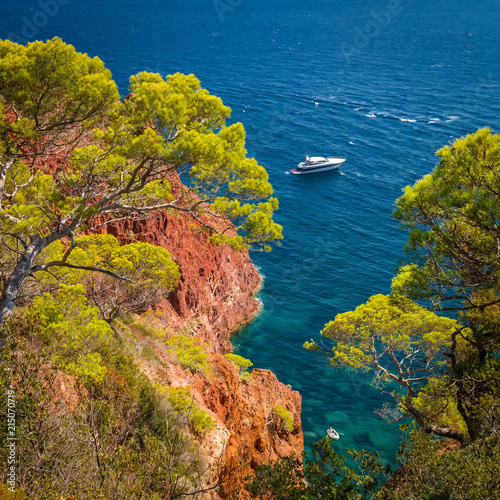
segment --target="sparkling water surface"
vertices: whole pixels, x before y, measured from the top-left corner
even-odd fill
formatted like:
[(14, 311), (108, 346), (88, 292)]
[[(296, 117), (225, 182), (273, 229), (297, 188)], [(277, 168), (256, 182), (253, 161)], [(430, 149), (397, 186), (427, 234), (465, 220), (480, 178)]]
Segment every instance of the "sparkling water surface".
[[(385, 402), (378, 391), (370, 386), (371, 375), (332, 371), (320, 358), (300, 348), (306, 339), (319, 339), (319, 331), (337, 314), (354, 308), (376, 293), (387, 293), (403, 252), (406, 235), (390, 216), (402, 188), (428, 173), (437, 162), (433, 152), (450, 141), (487, 125), (499, 132), (500, 48), (500, 3), (495, 0), (479, 0), (473, 4), (464, 0), (351, 0), (315, 0), (308, 2), (293, 0), (196, 0), (185, 2), (166, 0), (79, 0), (4, 0), (0, 5), (0, 37), (22, 42), (59, 36), (79, 50), (101, 58), (111, 70), (123, 96), (127, 93), (128, 77), (140, 71), (194, 73), (204, 86), (233, 109), (232, 121), (242, 121), (246, 128), (248, 153), (266, 167), (281, 207), (275, 218), (284, 228), (285, 240), (269, 254), (256, 253), (251, 256), (265, 279), (260, 296), (264, 308), (255, 321), (232, 339), (237, 353), (252, 360), (255, 367), (271, 369), (283, 382), (300, 391), (303, 397), (303, 428), (307, 447), (323, 436), (331, 425), (344, 435), (335, 445), (342, 453), (346, 446), (380, 451), (383, 460), (394, 464), (399, 437), (396, 424), (385, 423), (373, 412)], [(290, 171), (306, 154), (344, 156), (348, 159), (340, 170), (307, 176), (288, 175)]]

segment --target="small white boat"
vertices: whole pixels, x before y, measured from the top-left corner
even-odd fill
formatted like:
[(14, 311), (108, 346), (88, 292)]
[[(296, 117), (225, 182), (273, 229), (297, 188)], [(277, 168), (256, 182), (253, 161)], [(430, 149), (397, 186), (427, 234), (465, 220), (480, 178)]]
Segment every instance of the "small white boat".
[(299, 163), (296, 169), (292, 169), (291, 173), (299, 175), (300, 174), (318, 173), (319, 172), (337, 169), (340, 165), (346, 161), (346, 158), (328, 157), (318, 157), (320, 156), (312, 157), (306, 156), (306, 161)]
[(338, 432), (332, 428), (330, 428), (327, 430), (327, 434), (331, 439), (338, 440), (339, 438), (340, 437)]

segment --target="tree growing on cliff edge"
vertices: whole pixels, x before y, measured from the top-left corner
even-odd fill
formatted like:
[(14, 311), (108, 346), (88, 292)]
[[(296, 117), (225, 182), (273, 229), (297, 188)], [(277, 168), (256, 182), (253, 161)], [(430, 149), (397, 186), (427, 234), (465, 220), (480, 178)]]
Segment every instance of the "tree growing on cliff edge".
[[(170, 253), (163, 248), (139, 241), (121, 246), (117, 238), (109, 234), (93, 234), (75, 238), (73, 251), (66, 261), (71, 266), (58, 269), (57, 276), (52, 273), (39, 276), (37, 282), (38, 288), (42, 290), (59, 291), (61, 284), (70, 285), (82, 284), (85, 288), (88, 298), (98, 307), (101, 317), (110, 324), (119, 316), (131, 313), (142, 313), (175, 288), (180, 278), (179, 266), (172, 261)], [(66, 252), (63, 244), (59, 241), (51, 245), (52, 260), (61, 261)], [(110, 270), (124, 279), (119, 280), (108, 274), (91, 270), (96, 267), (105, 270)]]
[[(341, 314), (323, 330), (322, 334), (335, 342), (329, 354), (332, 365), (363, 369), (375, 368), (377, 380), (391, 380), (403, 388), (403, 395), (398, 399), (399, 409), (413, 417), (424, 430), (464, 442), (472, 441), (500, 432), (500, 136), (483, 129), (437, 151), (440, 161), (434, 171), (412, 186), (406, 188), (403, 196), (397, 200), (395, 215), (409, 230), (408, 254), (410, 258), (393, 281), (393, 297), (375, 296), (353, 312)], [(454, 310), (457, 315), (457, 321), (434, 315), (431, 311)], [(320, 349), (315, 342), (305, 343), (308, 349)]]
[[(131, 94), (120, 103), (116, 85), (101, 60), (76, 52), (74, 48), (56, 38), (46, 42), (34, 42), (24, 46), (8, 41), (0, 41), (0, 232), (2, 236), (0, 323), (11, 313), (28, 278), (63, 267), (83, 268), (71, 263), (69, 257), (76, 247), (75, 238), (79, 231), (93, 232), (98, 224), (106, 224), (118, 219), (138, 219), (160, 210), (188, 215), (209, 233), (214, 244), (229, 244), (238, 249), (257, 247), (268, 249), (271, 243), (281, 238), (281, 227), (271, 219), (278, 204), (264, 168), (246, 156), (244, 130), (242, 124), (224, 125), (231, 112), (220, 100), (202, 88), (194, 75), (175, 74), (164, 79), (159, 74), (141, 73), (130, 78)], [(66, 250), (61, 258), (51, 259), (51, 245), (62, 240)], [(94, 265), (91, 269), (118, 278), (123, 277), (109, 267)], [(190, 189), (179, 183), (179, 174), (190, 175)]]
[(404, 195), (398, 199), (395, 215), (409, 231), (407, 250), (410, 262), (402, 268), (393, 283), (394, 292), (403, 294), (435, 310), (455, 311), (462, 329), (455, 339), (467, 345), (467, 356), (461, 360), (455, 341), (449, 351), (449, 371), (447, 385), (454, 387), (457, 408), (466, 425), (467, 433), (472, 440), (500, 432), (500, 364), (498, 356), (500, 349), (500, 145), (500, 135), (492, 133), (490, 129), (484, 128), (443, 148), (436, 153), (441, 160), (432, 173), (404, 191)]

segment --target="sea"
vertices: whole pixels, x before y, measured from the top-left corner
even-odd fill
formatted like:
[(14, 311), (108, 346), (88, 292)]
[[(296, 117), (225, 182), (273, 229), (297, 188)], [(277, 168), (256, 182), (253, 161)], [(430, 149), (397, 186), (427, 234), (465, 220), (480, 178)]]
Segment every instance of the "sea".
[[(397, 423), (387, 423), (376, 413), (388, 399), (371, 385), (373, 373), (338, 372), (327, 366), (326, 359), (304, 350), (301, 345), (312, 338), (321, 341), (320, 332), (328, 320), (365, 302), (371, 295), (390, 292), (391, 280), (405, 256), (404, 247), (407, 235), (391, 214), (403, 189), (431, 171), (438, 161), (434, 153), (445, 144), (487, 126), (500, 133), (500, 1), (494, 0), (195, 0), (2, 0), (0, 7), (0, 38), (9, 38), (20, 43), (58, 36), (81, 52), (100, 57), (111, 70), (123, 96), (128, 93), (128, 76), (144, 71), (166, 74), (195, 73), (202, 85), (232, 108), (230, 123), (242, 121), (246, 129), (248, 154), (266, 168), (281, 206), (274, 219), (283, 226), (284, 240), (269, 253), (254, 252), (251, 256), (263, 276), (262, 311), (252, 323), (233, 337), (235, 352), (252, 360), (254, 367), (269, 369), (303, 395), (302, 425), (307, 449), (324, 436), (330, 426), (342, 434), (333, 445), (342, 454), (346, 447), (378, 451), (383, 462), (395, 465), (399, 438)], [(348, 158), (338, 171), (298, 176), (289, 173), (306, 155), (337, 156)]]

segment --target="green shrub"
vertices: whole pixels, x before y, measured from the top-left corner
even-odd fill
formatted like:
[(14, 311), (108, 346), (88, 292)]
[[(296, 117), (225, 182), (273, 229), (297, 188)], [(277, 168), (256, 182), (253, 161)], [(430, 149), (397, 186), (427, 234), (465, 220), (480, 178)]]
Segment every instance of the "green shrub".
[(210, 358), (208, 354), (204, 352), (205, 344), (199, 347), (197, 338), (181, 334), (179, 334), (171, 338), (166, 344), (171, 353), (174, 354), (183, 369), (192, 373), (198, 373), (208, 377), (212, 377)]
[(292, 420), (290, 414), (283, 406), (279, 405), (275, 405), (273, 409), (273, 412), (277, 414), (281, 419), (281, 423), (282, 427), (283, 427), (290, 432), (293, 432), (294, 428)]
[(148, 324), (146, 324), (140, 321), (137, 321), (133, 323), (132, 322), (131, 327), (133, 331), (138, 332), (149, 338), (155, 338), (159, 339), (163, 341), (166, 339), (166, 331), (162, 328), (158, 328)]
[(13, 491), (9, 489), (9, 486), (5, 484), (0, 484), (0, 498), (4, 500), (23, 500), (25, 499), (25, 495), (23, 491), (21, 489), (17, 489)]
[(181, 388), (164, 387), (158, 386), (159, 392), (166, 395), (173, 409), (177, 412), (187, 417), (193, 430), (199, 433), (204, 433), (212, 430), (217, 423), (199, 407), (189, 390)]
[(159, 360), (159, 358), (155, 351), (151, 348), (146, 346), (142, 350), (142, 355), (146, 360), (153, 361)]
[(58, 292), (54, 297), (48, 294), (36, 297), (28, 311), (28, 315), (37, 316), (40, 328), (40, 337), (51, 352), (55, 361), (67, 371), (77, 376), (82, 380), (98, 383), (104, 379), (107, 370), (101, 356), (109, 351), (109, 345), (114, 332), (106, 321), (99, 319), (99, 311), (96, 307), (88, 305), (84, 287), (80, 285), (60, 285)]
[(132, 325), (134, 322), (134, 316), (130, 313), (126, 313), (119, 318), (124, 325)]
[(251, 373), (247, 372), (247, 371), (253, 364), (251, 361), (239, 355), (230, 353), (231, 354), (224, 354), (225, 358), (229, 360), (235, 364), (239, 372), (241, 380), (246, 380), (251, 378)]
[[(191, 419), (190, 424), (199, 433), (216, 425), (209, 417), (190, 401), (189, 393), (172, 392), (172, 403), (165, 405), (165, 397), (158, 393), (146, 376), (141, 373), (121, 340), (113, 337), (109, 341), (109, 349), (103, 353), (101, 360), (106, 369), (106, 375), (102, 381), (95, 381), (84, 388), (77, 381), (65, 380), (67, 390), (76, 396), (67, 408), (58, 405), (59, 391), (53, 385), (55, 376), (61, 373), (63, 362), (51, 351), (60, 347), (60, 338), (54, 346), (47, 337), (46, 323), (33, 316), (23, 315), (10, 323), (9, 344), (0, 351), (0, 365), (8, 360), (12, 371), (0, 370), (0, 387), (8, 387), (13, 377), (16, 394), (16, 449), (19, 460), (17, 467), (18, 487), (23, 490), (26, 498), (41, 500), (65, 499), (74, 498), (80, 500), (123, 500), (122, 487), (129, 500), (180, 497), (202, 487), (201, 475), (205, 473), (199, 459), (194, 441), (185, 434), (186, 414)], [(6, 477), (7, 456), (6, 433), (0, 433), (0, 476)], [(9, 492), (0, 484), (0, 499), (24, 500), (23, 491)], [(0, 406), (6, 407), (7, 391), (0, 391)], [(0, 416), (0, 428), (6, 428), (6, 413)], [(95, 449), (94, 435), (99, 435), (99, 448)], [(169, 484), (167, 477), (175, 477), (175, 484)]]
[[(378, 498), (386, 500), (433, 500), (437, 499), (458, 500), (478, 500), (499, 498), (500, 476), (500, 438), (497, 434), (486, 438), (479, 438), (469, 445), (457, 448), (456, 443), (447, 449), (445, 447), (449, 442), (434, 438), (413, 426), (406, 441), (402, 441), (399, 456), (402, 466), (398, 472), (380, 492)], [(411, 430), (411, 425), (402, 426), (403, 431)]]

